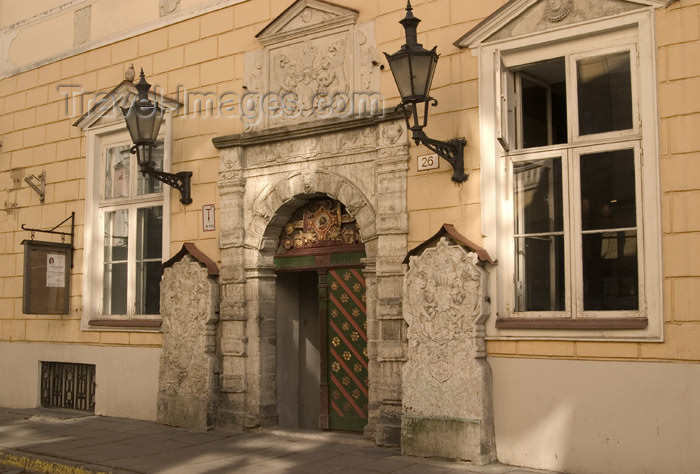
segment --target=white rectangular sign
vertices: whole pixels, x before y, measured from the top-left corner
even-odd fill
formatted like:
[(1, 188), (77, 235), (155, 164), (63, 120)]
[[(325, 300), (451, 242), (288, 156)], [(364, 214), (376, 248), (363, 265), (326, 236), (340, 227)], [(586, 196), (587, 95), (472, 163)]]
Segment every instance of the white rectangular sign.
[(65, 254), (57, 254), (47, 253), (46, 280), (46, 287), (52, 287), (61, 288), (65, 287)]
[(418, 165), (417, 167), (418, 171), (433, 169), (437, 169), (439, 166), (438, 155), (435, 153), (431, 154), (418, 156)]
[(202, 210), (203, 231), (215, 231), (215, 207), (213, 203), (208, 205), (203, 205)]

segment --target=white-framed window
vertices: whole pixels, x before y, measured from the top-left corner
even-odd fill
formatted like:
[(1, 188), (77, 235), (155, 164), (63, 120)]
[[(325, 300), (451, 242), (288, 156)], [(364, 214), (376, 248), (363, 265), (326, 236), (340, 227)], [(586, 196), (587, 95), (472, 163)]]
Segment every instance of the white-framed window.
[[(86, 205), (84, 308), (84, 321), (88, 327), (157, 327), (160, 316), (160, 266), (167, 256), (169, 240), (169, 188), (159, 181), (140, 173), (135, 155), (130, 154), (132, 143), (123, 122), (88, 130)], [(166, 117), (152, 160), (156, 169), (168, 171), (170, 160), (170, 120)]]
[(479, 45), (480, 64), (480, 113), (482, 152), (482, 222), (487, 250), (499, 260), (492, 274), (492, 287), (497, 295), (486, 334), (494, 338), (661, 340), (663, 335), (660, 208), (654, 43), (652, 9), (648, 9)]

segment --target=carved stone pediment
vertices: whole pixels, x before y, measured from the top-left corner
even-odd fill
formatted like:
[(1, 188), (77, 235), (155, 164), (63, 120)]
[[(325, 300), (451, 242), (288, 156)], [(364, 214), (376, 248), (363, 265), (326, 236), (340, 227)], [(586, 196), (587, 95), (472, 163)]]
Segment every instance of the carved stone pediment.
[(245, 93), (242, 101), (244, 130), (248, 132), (266, 128), (291, 125), (326, 118), (347, 118), (383, 110), (379, 89), (379, 66), (373, 23), (355, 24), (359, 12), (319, 0), (298, 0), (260, 32), (257, 36), (265, 48), (245, 53)]
[(358, 15), (357, 11), (319, 0), (299, 0), (291, 6), (255, 36), (265, 45), (291, 39), (321, 30), (354, 24)]
[(609, 17), (644, 8), (665, 6), (673, 0), (512, 0), (501, 7), (457, 41), (455, 45), (459, 47), (473, 48), (481, 44), (548, 30), (571, 24)]

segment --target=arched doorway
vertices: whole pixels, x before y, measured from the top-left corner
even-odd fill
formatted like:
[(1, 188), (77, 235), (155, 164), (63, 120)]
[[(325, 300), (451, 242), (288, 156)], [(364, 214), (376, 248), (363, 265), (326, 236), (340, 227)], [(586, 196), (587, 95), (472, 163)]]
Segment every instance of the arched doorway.
[(326, 196), (319, 196), (298, 209), (282, 230), (274, 262), (276, 267), (277, 387), (278, 419), (280, 426), (361, 431), (367, 423), (368, 409), (368, 384), (366, 285), (361, 262), (365, 254), (357, 223), (341, 203)]
[[(279, 425), (277, 374), (278, 342), (276, 319), (278, 282), (283, 272), (274, 263), (283, 229), (298, 209), (314, 199), (325, 196), (340, 201), (358, 224), (366, 257), (358, 263), (365, 264), (360, 273), (366, 281), (366, 296), (368, 351), (368, 417), (363, 435), (381, 445), (398, 445), (400, 441), (401, 411), (401, 372), (405, 359), (406, 336), (401, 308), (404, 269), (402, 262), (406, 255), (408, 228), (406, 184), (409, 155), (403, 116), (387, 114), (381, 117), (343, 120), (336, 122), (322, 121), (297, 126), (291, 136), (276, 129), (218, 138), (215, 143), (221, 150), (221, 167), (218, 185), (220, 192), (221, 301), (217, 343), (221, 358), (220, 394), (217, 407), (217, 425), (250, 428)], [(342, 265), (342, 254), (331, 253), (317, 258), (332, 258), (332, 264)]]

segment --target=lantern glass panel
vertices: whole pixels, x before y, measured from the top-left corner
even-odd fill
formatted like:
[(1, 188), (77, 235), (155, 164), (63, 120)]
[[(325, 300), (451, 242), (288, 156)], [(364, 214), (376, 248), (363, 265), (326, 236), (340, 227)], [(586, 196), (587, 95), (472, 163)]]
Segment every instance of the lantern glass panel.
[(156, 140), (164, 117), (164, 111), (157, 105), (149, 101), (145, 105), (142, 101), (137, 101), (128, 109), (122, 109), (126, 120), (126, 124), (134, 144), (142, 144), (151, 142)]
[(127, 128), (130, 134), (133, 143), (137, 143), (140, 141), (139, 132), (139, 127), (137, 114), (135, 110), (137, 104), (133, 104), (129, 109), (122, 108)]
[(155, 110), (152, 111), (153, 119), (152, 126), (149, 138), (155, 142), (157, 139), (162, 122), (164, 116), (163, 111), (156, 103), (154, 106)]
[(423, 100), (428, 100), (430, 89), (437, 62), (437, 58), (435, 54), (431, 52), (433, 54), (418, 54), (412, 57), (412, 61), (414, 94), (421, 97)]
[(410, 62), (410, 58), (406, 53), (401, 55), (394, 55), (390, 61), (390, 67), (396, 84), (402, 99), (410, 98), (414, 95)]

